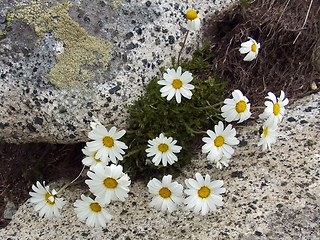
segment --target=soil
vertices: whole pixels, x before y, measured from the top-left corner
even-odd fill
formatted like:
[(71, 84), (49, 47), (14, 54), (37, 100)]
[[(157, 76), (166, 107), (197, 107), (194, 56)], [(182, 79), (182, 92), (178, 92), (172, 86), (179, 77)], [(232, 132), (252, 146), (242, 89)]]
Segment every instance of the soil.
[(11, 221), (7, 219), (4, 219), (3, 215), (5, 207), (8, 201), (12, 202), (17, 206), (19, 206), (29, 198), (29, 193), (32, 184), (36, 183), (36, 181), (45, 181), (48, 183), (60, 179), (64, 179), (71, 180), (77, 177), (82, 168), (82, 162), (81, 162), (83, 155), (81, 150), (85, 145), (81, 143), (72, 145), (56, 145), (44, 143), (33, 143), (16, 145), (3, 143), (4, 144), (0, 144), (0, 161), (1, 165), (0, 172), (0, 212), (1, 216), (0, 221), (0, 228), (4, 227)]
[[(263, 0), (257, 0), (248, 5), (248, 1), (242, 0), (243, 4), (207, 21), (205, 25), (205, 38), (211, 43), (211, 47), (216, 56), (212, 66), (212, 72), (219, 72), (220, 77), (229, 81), (227, 96), (230, 97), (230, 92), (238, 88), (249, 98), (251, 103), (257, 106), (262, 106), (268, 91), (274, 92), (278, 97), (280, 90), (284, 90), (290, 102), (319, 90), (320, 73), (314, 64), (313, 50), (319, 47), (319, 1), (314, 1), (310, 9), (306, 23), (303, 26), (308, 10), (310, 1), (299, 0), (289, 1)], [(17, 207), (28, 199), (31, 185), (38, 181), (44, 181), (49, 182), (64, 178), (70, 180), (75, 178), (81, 170), (82, 166), (81, 161), (83, 156), (81, 150), (84, 146), (84, 142), (73, 145), (56, 145), (44, 143), (34, 143), (17, 145), (2, 143), (0, 147), (0, 227), (5, 227), (10, 221), (3, 218), (3, 214), (7, 201), (13, 202)], [(243, 62), (243, 56), (239, 52), (240, 43), (246, 41), (248, 37), (252, 37), (262, 45), (257, 58), (251, 62)], [(311, 84), (319, 87), (312, 89)], [(294, 41), (298, 34), (300, 36)], [(286, 7), (285, 2), (289, 2)]]

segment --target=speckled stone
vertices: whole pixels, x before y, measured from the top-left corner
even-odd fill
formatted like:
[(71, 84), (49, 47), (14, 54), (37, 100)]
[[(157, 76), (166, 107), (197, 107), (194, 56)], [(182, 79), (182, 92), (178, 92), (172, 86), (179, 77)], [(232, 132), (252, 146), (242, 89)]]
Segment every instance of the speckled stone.
[[(107, 69), (102, 68), (99, 64), (82, 66), (80, 72), (92, 74), (92, 78), (78, 85), (71, 85), (67, 81), (65, 87), (58, 87), (51, 82), (48, 74), (57, 64), (57, 57), (65, 53), (64, 42), (56, 38), (54, 30), (46, 32), (39, 40), (33, 25), (23, 18), (14, 18), (10, 23), (6, 22), (7, 33), (0, 45), (0, 81), (1, 85), (0, 94), (0, 141), (15, 143), (27, 142), (74, 143), (88, 140), (87, 134), (92, 116), (96, 117), (106, 126), (114, 125), (121, 128), (125, 128), (128, 114), (123, 105), (131, 104), (143, 93), (148, 82), (155, 76), (160, 76), (159, 67), (170, 67), (171, 57), (176, 56), (180, 49), (180, 44), (183, 40), (186, 24), (185, 12), (190, 9), (196, 9), (204, 24), (208, 17), (230, 6), (236, 0), (224, 0), (219, 1), (203, 0), (200, 5), (198, 0), (173, 1), (169, 0), (160, 1), (156, 0), (145, 1), (135, 0), (110, 1), (102, 0), (69, 0), (73, 4), (69, 10), (69, 14), (73, 20), (91, 36), (105, 40), (113, 45), (112, 58)], [(9, 16), (12, 12), (16, 14), (22, 9), (30, 5), (16, 5), (22, 2), (33, 4), (34, 8), (41, 9), (33, 12), (40, 13), (43, 7), (54, 7), (60, 1), (52, 0), (13, 1), (9, 0), (1, 0), (1, 16)], [(193, 33), (189, 37), (187, 43), (188, 49), (194, 49), (201, 41), (201, 37)], [(60, 21), (59, 16), (53, 21)], [(191, 56), (184, 53), (183, 57)]]
[[(320, 205), (320, 178), (319, 174), (320, 160), (320, 144), (318, 140), (320, 136), (320, 92), (295, 102), (289, 106), (285, 118), (281, 124), (279, 138), (276, 144), (272, 145), (272, 152), (262, 153), (260, 148), (256, 144), (260, 138), (258, 134), (247, 129), (240, 129), (238, 134), (242, 144), (235, 148), (236, 152), (228, 168), (220, 170), (206, 160), (206, 155), (199, 154), (193, 158), (191, 165), (183, 169), (183, 176), (174, 179), (185, 186), (184, 182), (185, 178), (192, 178), (196, 172), (210, 175), (212, 179), (222, 179), (227, 190), (223, 197), (225, 205), (218, 208), (216, 212), (203, 216), (182, 208), (171, 214), (159, 212), (148, 206), (151, 198), (147, 191), (146, 182), (132, 182), (128, 199), (124, 203), (120, 202), (112, 203), (108, 208), (114, 219), (104, 228), (89, 228), (77, 220), (72, 208), (72, 203), (83, 193), (88, 193), (88, 188), (75, 186), (65, 191), (64, 196), (68, 201), (62, 212), (62, 218), (50, 220), (39, 218), (28, 203), (21, 206), (10, 224), (5, 228), (0, 230), (0, 239), (48, 239), (48, 237), (58, 239), (158, 239), (242, 239), (246, 240), (275, 239), (320, 239), (319, 221)], [(51, 185), (56, 188), (63, 186), (63, 182), (56, 182)]]

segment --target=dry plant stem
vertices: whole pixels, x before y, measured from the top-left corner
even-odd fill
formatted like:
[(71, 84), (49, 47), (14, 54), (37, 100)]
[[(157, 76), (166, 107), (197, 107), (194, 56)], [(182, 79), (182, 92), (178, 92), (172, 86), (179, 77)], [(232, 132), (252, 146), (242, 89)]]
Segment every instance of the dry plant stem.
[(225, 59), (224, 57), (223, 63), (225, 63), (228, 53), (229, 49), (234, 37), (232, 37), (230, 41), (226, 50)]
[(291, 0), (287, 0), (287, 2), (278, 20), (278, 22), (279, 22), (286, 9), (289, 4)]
[[(307, 13), (303, 24), (301, 28), (302, 29), (304, 29), (304, 27), (307, 21), (310, 11), (313, 1), (314, 0), (311, 0), (309, 5)], [(294, 41), (293, 42), (294, 45), (297, 40), (301, 33), (301, 32), (300, 30)]]
[(180, 59), (181, 55), (185, 45), (189, 32), (189, 30), (187, 30), (183, 43), (183, 44), (180, 51), (178, 55), (178, 61), (177, 59), (178, 65), (179, 67)]
[(140, 148), (138, 149), (137, 149), (128, 153), (129, 154), (124, 155), (123, 158), (129, 157), (130, 156), (138, 152), (139, 152), (145, 148)]
[(65, 189), (71, 185), (80, 177), (82, 173), (85, 168), (85, 167), (84, 165), (78, 176), (73, 180), (69, 183), (66, 184), (60, 189), (59, 190), (56, 194), (57, 196), (59, 194)]

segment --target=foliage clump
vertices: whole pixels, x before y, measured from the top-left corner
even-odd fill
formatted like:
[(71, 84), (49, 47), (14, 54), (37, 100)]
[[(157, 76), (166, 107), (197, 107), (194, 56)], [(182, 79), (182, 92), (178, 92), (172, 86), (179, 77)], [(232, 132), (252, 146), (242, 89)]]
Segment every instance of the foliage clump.
[[(183, 165), (190, 163), (191, 156), (196, 147), (197, 134), (202, 133), (205, 126), (217, 123), (220, 118), (217, 106), (220, 106), (227, 82), (221, 80), (218, 76), (210, 74), (213, 56), (210, 52), (210, 47), (208, 43), (204, 43), (202, 47), (197, 49), (194, 54), (192, 60), (180, 64), (183, 70), (191, 72), (194, 75), (191, 84), (195, 86), (192, 98), (189, 100), (184, 97), (179, 105), (173, 98), (170, 102), (165, 97), (161, 97), (160, 88), (162, 87), (156, 82), (160, 80), (158, 76), (151, 80), (147, 87), (145, 95), (141, 96), (132, 106), (127, 106), (131, 116), (128, 121), (128, 128), (124, 140), (131, 150), (122, 162), (125, 170), (132, 178), (136, 178), (149, 176), (153, 176), (158, 173), (164, 174), (176, 174)], [(177, 156), (179, 161), (172, 165), (166, 167), (160, 166), (155, 166), (151, 161), (147, 161), (145, 149), (147, 148), (148, 140), (153, 139), (161, 133), (164, 133), (166, 137), (172, 137), (177, 141), (177, 145), (182, 146), (182, 150)], [(172, 61), (173, 68), (177, 68), (174, 57)], [(166, 72), (163, 67), (160, 72)]]

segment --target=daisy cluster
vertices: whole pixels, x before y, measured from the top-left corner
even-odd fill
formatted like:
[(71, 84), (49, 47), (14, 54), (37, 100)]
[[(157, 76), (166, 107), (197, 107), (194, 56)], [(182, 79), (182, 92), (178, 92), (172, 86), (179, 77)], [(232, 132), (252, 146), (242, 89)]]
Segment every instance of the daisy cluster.
[[(77, 216), (80, 221), (85, 221), (87, 226), (94, 227), (100, 226), (105, 228), (107, 223), (112, 219), (112, 215), (107, 211), (107, 207), (111, 202), (118, 201), (124, 201), (128, 197), (129, 187), (131, 181), (128, 175), (123, 172), (123, 167), (116, 162), (123, 160), (124, 149), (128, 148), (124, 143), (119, 140), (125, 133), (125, 130), (117, 131), (115, 127), (108, 130), (96, 119), (90, 124), (92, 129), (88, 135), (92, 141), (86, 143), (86, 146), (82, 150), (86, 157), (82, 161), (83, 165), (90, 167), (87, 173), (88, 179), (84, 181), (88, 186), (92, 196), (81, 195), (81, 199), (75, 201), (74, 206), (74, 210)], [(65, 202), (62, 198), (56, 198), (60, 191), (56, 192), (54, 189), (51, 193), (48, 187), (37, 182), (32, 188), (34, 192), (30, 192), (31, 197), (30, 202), (35, 204), (34, 209), (39, 212), (39, 215), (51, 219), (53, 216), (60, 217), (59, 210), (64, 206)]]
[[(129, 188), (131, 181), (128, 175), (123, 172), (123, 168), (119, 163), (124, 157), (124, 153), (123, 149), (128, 149), (127, 145), (119, 140), (125, 134), (125, 130), (118, 131), (113, 126), (109, 131), (96, 119), (90, 124), (92, 128), (88, 135), (92, 141), (86, 143), (86, 145), (82, 150), (86, 156), (82, 161), (83, 165), (89, 167), (87, 174), (88, 178), (85, 182), (88, 186), (92, 196), (81, 195), (81, 199), (76, 200), (74, 204), (74, 210), (77, 216), (80, 221), (85, 221), (87, 226), (94, 227), (106, 227), (106, 224), (112, 219), (112, 215), (107, 211), (107, 206), (115, 201), (124, 201), (128, 196)], [(193, 209), (195, 213), (201, 212), (202, 216), (206, 214), (210, 211), (215, 211), (217, 206), (223, 206), (221, 193), (225, 193), (226, 189), (222, 187), (224, 181), (211, 181), (209, 174), (204, 177), (199, 173), (195, 174), (196, 179), (186, 179), (185, 183), (188, 188), (184, 192), (188, 197), (184, 199), (183, 195), (183, 186), (176, 182), (172, 182), (172, 175), (163, 176), (161, 183), (156, 177), (149, 181), (147, 185), (149, 192), (154, 196), (149, 205), (159, 210), (172, 212), (176, 210), (178, 205), (184, 203), (188, 209)], [(38, 182), (32, 186), (33, 192), (28, 193), (31, 195), (30, 202), (34, 205), (34, 209), (39, 212), (39, 216), (43, 216), (50, 219), (54, 216), (60, 217), (59, 211), (66, 203), (64, 199), (56, 197), (61, 191), (50, 190), (44, 183)], [(179, 160), (175, 154), (180, 152), (181, 147), (176, 145), (177, 141), (166, 137), (161, 132), (159, 137), (148, 141), (148, 148), (146, 148), (146, 157), (153, 157), (152, 162), (156, 165), (163, 164), (163, 166), (175, 164), (173, 163)]]
[(223, 206), (222, 196), (219, 194), (225, 193), (226, 189), (222, 187), (224, 182), (220, 180), (211, 181), (210, 177), (207, 173), (204, 178), (200, 173), (195, 173), (195, 179), (190, 178), (185, 180), (185, 184), (188, 188), (184, 190), (184, 192), (187, 196), (185, 199), (183, 195), (183, 186), (176, 182), (172, 182), (172, 175), (163, 176), (162, 181), (157, 180), (159, 179), (154, 178), (148, 182), (147, 186), (149, 191), (153, 196), (153, 198), (149, 205), (159, 210), (163, 211), (167, 211), (170, 213), (176, 210), (179, 205), (184, 204), (186, 209), (193, 209), (194, 213), (199, 213), (200, 211), (202, 215), (206, 215), (209, 211), (216, 211), (216, 206)]
[[(120, 140), (126, 133), (125, 129), (119, 131), (113, 126), (108, 130), (98, 119), (94, 118), (90, 124), (91, 130), (88, 135), (90, 140), (82, 150), (85, 156), (82, 161), (83, 165), (88, 167), (86, 184), (91, 192), (90, 196), (81, 195), (81, 199), (76, 200), (74, 204), (74, 211), (80, 221), (85, 221), (88, 226), (93, 227), (99, 226), (104, 227), (113, 218), (106, 208), (115, 201), (124, 201), (128, 196), (131, 180), (120, 163), (124, 158), (132, 153), (124, 154), (129, 147)], [(210, 175), (206, 174), (204, 176), (197, 172), (194, 179), (190, 178), (184, 181), (186, 189), (180, 184), (172, 180), (172, 175), (164, 175), (161, 181), (156, 178), (151, 179), (147, 185), (148, 190), (153, 197), (149, 205), (159, 210), (171, 212), (177, 210), (180, 205), (185, 205), (185, 209), (191, 209), (196, 213), (206, 214), (212, 211), (216, 211), (217, 206), (223, 206), (222, 194), (226, 192), (223, 180), (211, 180)], [(221, 109), (221, 115), (227, 123), (220, 121), (211, 129), (206, 130), (207, 136), (202, 138), (203, 143), (202, 152), (207, 154), (207, 160), (215, 163), (217, 168), (228, 167), (231, 158), (234, 153), (234, 147), (240, 143), (236, 136), (236, 131), (230, 123), (234, 121), (241, 123), (248, 120), (251, 116), (249, 99), (239, 90), (234, 90), (231, 98), (224, 99)], [(282, 120), (285, 113), (285, 106), (289, 103), (282, 90), (278, 98), (270, 91), (266, 99), (264, 112), (258, 116), (263, 120), (261, 139), (257, 145), (262, 147), (262, 151), (271, 150), (271, 144), (275, 144), (278, 133), (278, 127)], [(183, 70), (181, 66), (168, 68), (159, 81), (161, 97), (169, 101), (174, 101), (178, 104), (191, 99), (195, 88), (191, 83), (193, 79), (192, 73)], [(160, 131), (155, 138), (147, 140), (144, 149), (146, 164), (153, 164), (154, 166), (165, 167), (172, 165), (179, 161), (179, 154), (182, 149), (176, 140)], [(60, 217), (59, 211), (65, 204), (64, 199), (56, 197), (65, 187), (56, 192), (38, 181), (32, 188), (30, 201), (39, 215), (50, 219), (54, 216)], [(247, 42), (242, 43), (239, 50), (241, 54), (247, 54), (243, 61), (251, 61), (257, 58), (260, 44), (250, 37)], [(188, 20), (186, 38), (189, 31), (198, 31), (200, 27), (200, 20), (196, 11), (190, 10), (185, 14)]]

